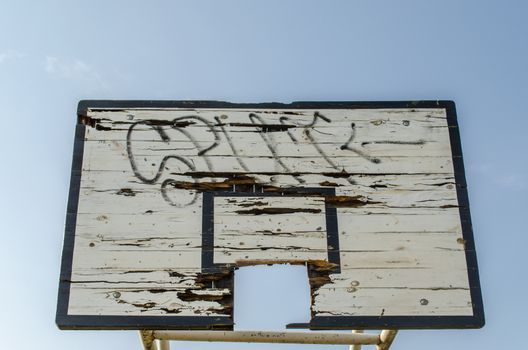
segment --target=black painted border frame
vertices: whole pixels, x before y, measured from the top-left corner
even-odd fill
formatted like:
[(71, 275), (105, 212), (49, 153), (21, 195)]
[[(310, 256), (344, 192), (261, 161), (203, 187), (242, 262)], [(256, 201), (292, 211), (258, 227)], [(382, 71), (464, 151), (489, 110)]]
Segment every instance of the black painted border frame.
[[(289, 109), (371, 109), (394, 108), (438, 108), (445, 109), (449, 131), (463, 237), (465, 241), (465, 251), (473, 310), (473, 316), (323, 316), (314, 317), (309, 324), (310, 329), (429, 329), (452, 328), (479, 328), (485, 325), (484, 314), (470, 213), (460, 137), (454, 101), (440, 100), (416, 101), (357, 102), (347, 101), (332, 102), (324, 101), (281, 103), (233, 103), (217, 101), (103, 100), (83, 100), (78, 103), (77, 117), (86, 116), (89, 110), (115, 110), (137, 108), (150, 108), (154, 109), (173, 108), (266, 108)], [(71, 177), (59, 287), (56, 322), (60, 329), (231, 329), (234, 321), (229, 317), (157, 316), (102, 316), (68, 315), (69, 295), (77, 210), (79, 195), (82, 166), (85, 127), (79, 122), (76, 128)]]

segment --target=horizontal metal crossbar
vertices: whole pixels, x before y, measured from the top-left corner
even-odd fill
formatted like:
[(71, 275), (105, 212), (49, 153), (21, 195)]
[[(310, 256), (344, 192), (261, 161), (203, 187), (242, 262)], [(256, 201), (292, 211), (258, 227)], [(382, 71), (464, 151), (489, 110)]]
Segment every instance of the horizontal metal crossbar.
[(341, 333), (301, 332), (248, 331), (140, 331), (141, 337), (145, 350), (169, 350), (169, 340), (186, 341), (229, 342), (266, 343), (283, 343), (306, 344), (350, 345), (376, 345), (378, 350), (384, 350), (388, 349), (395, 337), (397, 332), (396, 330), (384, 330), (379, 334), (353, 333), (349, 334)]

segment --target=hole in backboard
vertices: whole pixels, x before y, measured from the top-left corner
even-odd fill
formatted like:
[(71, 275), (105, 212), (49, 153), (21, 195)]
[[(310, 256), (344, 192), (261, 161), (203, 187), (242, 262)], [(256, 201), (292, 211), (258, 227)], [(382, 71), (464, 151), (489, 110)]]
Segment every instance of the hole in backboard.
[(306, 266), (282, 264), (280, 265), (265, 265), (242, 267), (235, 270), (234, 309), (235, 330), (284, 330), (287, 324), (294, 323), (307, 323), (310, 319), (310, 290)]

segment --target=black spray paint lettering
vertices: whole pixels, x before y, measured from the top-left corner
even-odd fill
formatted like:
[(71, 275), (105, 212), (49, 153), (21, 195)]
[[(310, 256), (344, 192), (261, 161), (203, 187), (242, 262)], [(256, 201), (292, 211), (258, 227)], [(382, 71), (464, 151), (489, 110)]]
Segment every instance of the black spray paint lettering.
[[(147, 126), (157, 132), (163, 142), (170, 142), (171, 140), (163, 128), (165, 126), (177, 131), (186, 137), (194, 146), (198, 152), (197, 154), (203, 158), (210, 172), (213, 172), (212, 164), (206, 153), (219, 145), (220, 139), (212, 124), (203, 118), (196, 116), (184, 116), (176, 118), (171, 121), (150, 120), (146, 120), (134, 123), (129, 127), (127, 134), (127, 142), (126, 142), (128, 158), (133, 172), (136, 177), (144, 183), (149, 184), (155, 184), (162, 176), (166, 166), (167, 161), (172, 160), (178, 161), (185, 165), (189, 171), (195, 171), (196, 168), (192, 161), (178, 155), (168, 155), (164, 156), (159, 165), (156, 173), (154, 177), (148, 178), (141, 173), (139, 169), (133, 151), (132, 142), (132, 136), (134, 131), (137, 126)], [(197, 122), (203, 123), (212, 134), (214, 139), (211, 144), (206, 147), (201, 146), (191, 133), (184, 129), (187, 126), (198, 123)], [(177, 181), (169, 178), (164, 180), (161, 185), (161, 194), (165, 201), (171, 205), (181, 207), (192, 204), (197, 200), (197, 192), (193, 193), (191, 198), (182, 202), (172, 199), (169, 193), (170, 186)]]
[(228, 143), (233, 154), (236, 157), (237, 161), (240, 165), (246, 172), (250, 171), (242, 159), (239, 155), (231, 138), (224, 125), (220, 120), (220, 118), (216, 116), (215, 119), (217, 121), (217, 125), (220, 126), (222, 132)]
[(351, 151), (363, 158), (375, 164), (377, 164), (381, 162), (380, 158), (371, 157), (361, 150), (351, 146), (351, 145), (354, 140), (356, 136), (356, 130), (355, 123), (351, 123), (351, 131), (350, 136), (347, 142), (343, 144), (340, 148), (343, 150), (346, 150)]
[[(303, 128), (303, 132), (306, 136), (309, 141), (314, 147), (321, 157), (335, 170), (344, 172), (346, 170), (343, 168), (339, 168), (337, 164), (329, 157), (320, 145), (316, 138), (312, 135), (312, 131), (318, 132), (323, 134), (327, 134), (317, 130), (315, 128), (319, 120), (322, 120), (327, 123), (331, 123), (331, 120), (318, 112), (315, 112), (311, 123), (304, 125), (298, 125)], [(296, 144), (298, 143), (297, 139), (293, 135), (288, 129), (288, 134), (291, 140)], [(281, 117), (279, 122), (283, 123), (287, 121), (291, 121), (289, 117)], [(348, 182), (351, 183), (355, 182), (351, 179), (349, 177)]]
[[(272, 133), (259, 132), (259, 134), (265, 143), (271, 153), (277, 164), (281, 166), (285, 172), (290, 173), (292, 172), (286, 164), (282, 160), (277, 151), (275, 142)], [(263, 118), (253, 113), (250, 113), (249, 116), (250, 121), (255, 125), (258, 125), (262, 130), (266, 130), (265, 126), (266, 124)], [(298, 175), (293, 175), (296, 180), (300, 183), (304, 183), (305, 181), (301, 179)], [(257, 120), (260, 124), (256, 123)]]
[[(274, 132), (286, 132), (290, 140), (295, 144), (299, 144), (299, 140), (290, 129), (298, 128), (301, 130), (309, 144), (311, 144), (324, 161), (337, 172), (347, 173), (347, 169), (341, 167), (327, 154), (314, 134), (332, 135), (317, 129), (319, 123), (331, 124), (331, 120), (319, 112), (315, 112), (312, 121), (307, 124), (299, 123), (287, 116), (279, 117), (280, 124), (268, 124), (262, 117), (255, 113), (248, 113), (249, 123), (223, 123), (219, 117), (215, 117), (215, 125), (204, 118), (194, 115), (178, 117), (170, 121), (162, 120), (145, 120), (134, 123), (129, 127), (127, 134), (127, 152), (132, 170), (137, 178), (145, 184), (157, 184), (166, 169), (166, 163), (170, 160), (179, 162), (185, 166), (190, 173), (198, 170), (192, 160), (176, 154), (165, 155), (160, 162), (155, 175), (148, 177), (139, 170), (133, 150), (133, 140), (132, 135), (138, 126), (147, 126), (156, 132), (162, 142), (169, 143), (174, 140), (167, 134), (166, 129), (176, 131), (194, 146), (197, 155), (205, 162), (208, 172), (214, 175), (214, 167), (208, 153), (221, 144), (220, 134), (225, 139), (233, 155), (240, 166), (246, 172), (252, 172), (239, 153), (234, 142), (225, 126), (254, 126), (274, 161), (282, 170), (285, 174), (289, 174), (301, 184), (306, 183), (298, 173), (294, 173), (281, 157), (274, 136)], [(353, 145), (356, 141), (356, 124), (350, 123), (350, 135), (339, 149), (351, 152), (372, 163), (379, 164), (381, 160), (368, 154), (360, 148), (370, 144), (399, 144), (422, 145), (426, 142), (422, 140), (411, 142), (389, 141), (378, 141), (362, 142), (359, 147)], [(165, 201), (171, 205), (179, 207), (189, 205), (195, 202), (197, 198), (197, 191), (192, 192), (191, 198), (183, 199), (179, 195), (177, 200), (169, 195), (171, 187), (176, 188), (177, 181), (169, 177), (161, 182), (161, 194)], [(201, 124), (207, 131), (210, 138), (207, 142), (197, 139), (187, 127)], [(348, 178), (349, 183), (355, 183), (352, 179)]]

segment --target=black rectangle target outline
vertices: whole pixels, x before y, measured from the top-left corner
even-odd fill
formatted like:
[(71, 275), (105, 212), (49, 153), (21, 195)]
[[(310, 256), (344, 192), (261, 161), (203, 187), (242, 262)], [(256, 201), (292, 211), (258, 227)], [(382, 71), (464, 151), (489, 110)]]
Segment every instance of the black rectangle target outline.
[(76, 128), (68, 202), (58, 295), (56, 323), (60, 329), (198, 329), (233, 329), (233, 320), (229, 317), (191, 316), (118, 316), (72, 315), (68, 314), (76, 221), (82, 168), (85, 128), (80, 121), (81, 117), (86, 116), (89, 110), (110, 110), (114, 111), (137, 108), (220, 108), (233, 109), (237, 108), (310, 109), (380, 109), (395, 108), (418, 109), (422, 108), (445, 109), (448, 126), (462, 229), (473, 313), (471, 316), (318, 316), (313, 318), (308, 326), (312, 329), (430, 329), (453, 328), (481, 328), (485, 322), (475, 246), (472, 228), (460, 137), (455, 106), (455, 102), (447, 100), (364, 102), (343, 101), (330, 102), (324, 101), (281, 103), (232, 103), (219, 101), (115, 100), (81, 100), (78, 105), (78, 124)]
[[(269, 192), (263, 191), (259, 192), (233, 191), (207, 191), (203, 192), (202, 222), (202, 272), (212, 272), (230, 267), (235, 265), (214, 263), (214, 197), (297, 197), (305, 195), (316, 195), (320, 197), (329, 196), (335, 196), (335, 188), (296, 188), (285, 188), (279, 192)], [(336, 265), (332, 270), (333, 273), (340, 273), (339, 230), (338, 232), (337, 212), (336, 208), (330, 205), (325, 200), (325, 215), (328, 261)]]

